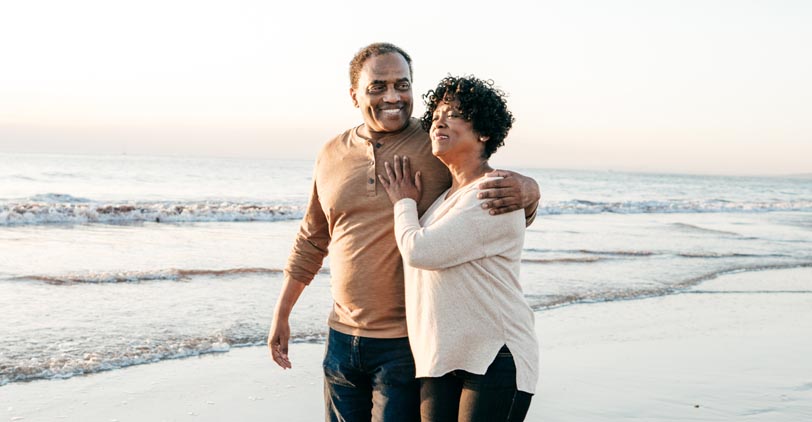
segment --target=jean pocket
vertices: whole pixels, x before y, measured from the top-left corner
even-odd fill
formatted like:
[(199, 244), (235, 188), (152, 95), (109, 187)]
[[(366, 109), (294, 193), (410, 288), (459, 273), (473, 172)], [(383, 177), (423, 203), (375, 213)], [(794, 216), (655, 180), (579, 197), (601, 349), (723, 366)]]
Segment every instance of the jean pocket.
[(348, 374), (349, 368), (344, 367), (339, 360), (332, 357), (329, 354), (325, 357), (322, 364), (325, 378), (325, 382), (331, 385), (338, 385), (348, 387), (355, 387), (355, 384), (349, 379)]

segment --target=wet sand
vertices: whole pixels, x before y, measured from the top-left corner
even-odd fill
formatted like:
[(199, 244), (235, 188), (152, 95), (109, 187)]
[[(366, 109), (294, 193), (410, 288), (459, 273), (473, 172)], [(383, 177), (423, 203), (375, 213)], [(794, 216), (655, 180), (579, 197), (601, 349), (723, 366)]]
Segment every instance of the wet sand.
[[(774, 422), (812, 420), (812, 268), (730, 274), (704, 283), (687, 292), (668, 296), (635, 300), (575, 305), (538, 312), (535, 325), (541, 341), (541, 378), (527, 421), (722, 421), (737, 420)], [(236, 348), (226, 353), (149, 364), (69, 379), (13, 383), (0, 388), (0, 420), (17, 421), (323, 421), (321, 365), (322, 344), (293, 344), (291, 350), (294, 369), (284, 371), (274, 365), (263, 347)]]

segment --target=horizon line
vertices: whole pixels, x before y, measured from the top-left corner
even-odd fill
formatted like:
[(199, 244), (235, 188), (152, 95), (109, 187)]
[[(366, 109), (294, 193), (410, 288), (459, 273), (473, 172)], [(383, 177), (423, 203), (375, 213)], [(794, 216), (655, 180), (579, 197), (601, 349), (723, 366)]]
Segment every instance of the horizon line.
[[(526, 169), (550, 171), (610, 173), (623, 173), (639, 175), (703, 176), (708, 177), (754, 177), (777, 178), (812, 178), (812, 172), (788, 173), (716, 173), (697, 171), (656, 170), (617, 168), (589, 168), (534, 166), (523, 164), (514, 164), (505, 169)], [(0, 155), (80, 156), (89, 157), (124, 157), (147, 158), (185, 158), (232, 160), (279, 161), (315, 162), (315, 157), (309, 158), (302, 158), (284, 157), (278, 158), (266, 156), (230, 155), (223, 155), (217, 156), (213, 155), (189, 153), (133, 153), (121, 152), (117, 153), (107, 152), (58, 152), (24, 151), (0, 151)]]

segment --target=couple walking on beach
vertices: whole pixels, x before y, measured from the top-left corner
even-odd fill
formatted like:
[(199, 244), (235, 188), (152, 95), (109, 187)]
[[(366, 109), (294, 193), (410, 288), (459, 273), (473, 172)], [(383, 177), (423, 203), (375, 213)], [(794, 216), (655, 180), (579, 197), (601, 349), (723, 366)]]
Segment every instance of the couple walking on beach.
[(524, 420), (538, 376), (538, 347), (533, 329), (534, 317), (523, 297), (518, 277), (525, 227), (533, 221), (540, 196), (536, 181), (518, 174), (489, 167), (488, 158), (503, 142), (514, 121), (501, 92), (490, 82), (471, 77), (447, 77), (424, 96), (427, 109), (421, 120), (413, 118), (412, 67), (410, 56), (395, 44), (375, 43), (360, 50), (350, 62), (350, 94), (354, 105), (361, 110), (364, 122), (327, 142), (318, 153), (309, 203), (284, 273), (284, 283), (277, 301), (267, 343), (274, 361), (283, 368), (292, 367), (287, 348), (290, 337), (289, 316), (298, 298), (317, 273), (329, 249), (331, 256), (331, 288), (334, 304), (328, 320), (329, 330), (324, 361), (326, 421), (475, 421)]

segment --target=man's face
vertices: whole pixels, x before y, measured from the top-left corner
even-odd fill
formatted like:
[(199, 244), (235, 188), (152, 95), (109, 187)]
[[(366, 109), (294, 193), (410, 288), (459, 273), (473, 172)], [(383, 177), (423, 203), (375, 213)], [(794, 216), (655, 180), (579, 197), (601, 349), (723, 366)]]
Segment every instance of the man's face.
[(412, 114), (413, 98), (408, 62), (399, 54), (389, 53), (368, 58), (363, 66), (356, 86), (351, 88), (350, 92), (354, 105), (361, 109), (367, 135), (372, 139), (405, 129)]

